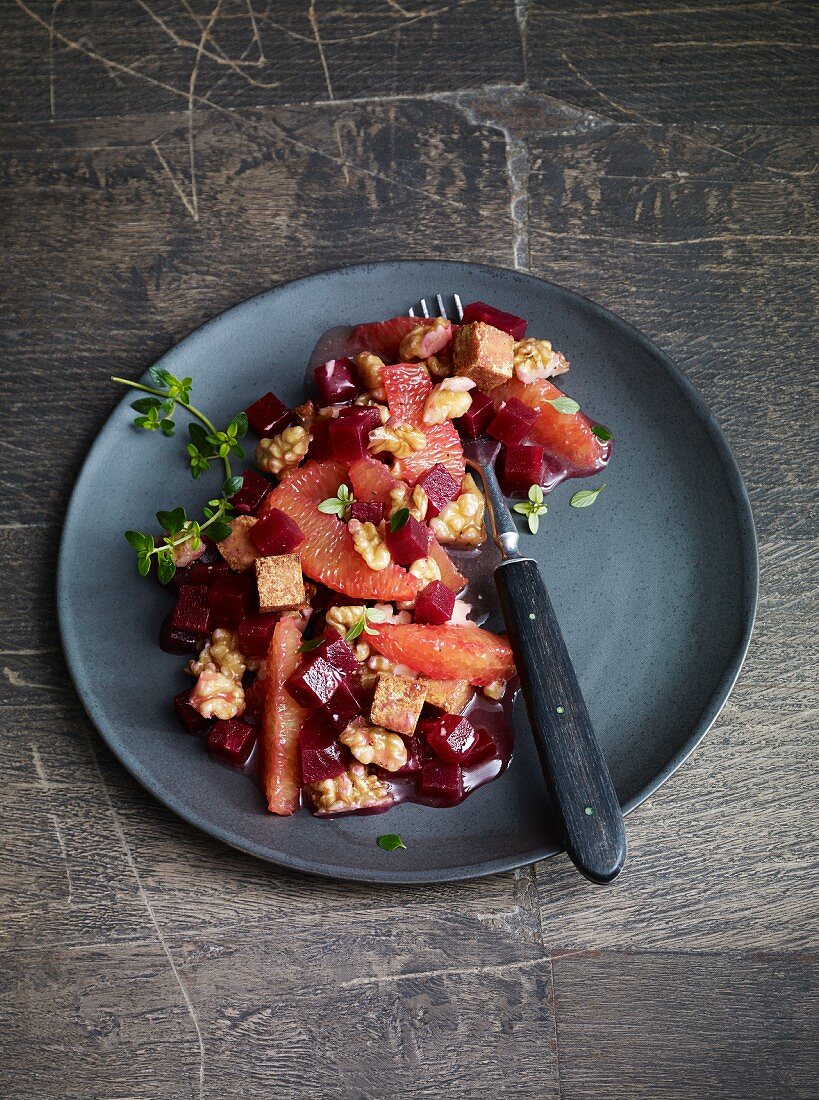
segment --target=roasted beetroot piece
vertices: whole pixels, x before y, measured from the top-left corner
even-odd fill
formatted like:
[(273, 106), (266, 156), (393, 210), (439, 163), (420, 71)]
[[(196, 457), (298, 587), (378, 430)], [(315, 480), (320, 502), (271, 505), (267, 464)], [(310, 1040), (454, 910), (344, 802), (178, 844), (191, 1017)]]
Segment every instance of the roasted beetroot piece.
[(339, 684), (330, 701), (323, 709), (327, 721), (339, 735), (351, 721), (362, 714), (363, 707), (361, 701), (351, 689), (348, 681)]
[(271, 436), (280, 432), (289, 422), (292, 418), (292, 412), (270, 391), (245, 410), (250, 428), (259, 437)]
[(349, 416), (334, 419), (330, 421), (329, 436), (333, 457), (346, 464), (351, 464), (367, 456), (368, 438), (369, 432), (365, 423), (356, 417)]
[(436, 625), (442, 625), (451, 619), (455, 601), (455, 595), (452, 590), (438, 580), (434, 580), (425, 586), (416, 598), (414, 617), (415, 623), (426, 623)]
[(166, 615), (160, 630), (159, 641), (160, 649), (164, 652), (177, 655), (182, 655), (198, 651), (201, 647), (203, 635), (172, 626), (173, 610)]
[(508, 496), (526, 494), (532, 485), (543, 484), (544, 478), (544, 463), (545, 459), (544, 448), (538, 444), (516, 444), (504, 448), (497, 465), (503, 491)]
[(360, 667), (350, 646), (338, 632), (332, 629), (328, 629), (325, 634), (323, 644), (316, 649), (315, 655), (323, 658), (334, 668), (347, 677), (358, 678)]
[(353, 372), (355, 368), (353, 360), (349, 358), (343, 358), (328, 361), (315, 369), (315, 376), (316, 386), (322, 405), (328, 405), (349, 400), (355, 397), (358, 391)]
[(491, 398), (480, 390), (475, 389), (471, 391), (472, 403), (467, 413), (453, 421), (459, 432), (467, 438), (474, 439), (483, 434), (494, 415), (494, 404)]
[(234, 766), (240, 767), (247, 763), (253, 749), (256, 738), (256, 730), (246, 722), (236, 719), (214, 721), (208, 737), (208, 750), (211, 755)]
[(230, 570), (227, 561), (221, 560), (213, 562), (196, 561), (187, 567), (187, 576), (179, 584), (196, 584), (209, 586), (219, 578), (228, 574)]
[(425, 797), (434, 799), (446, 805), (455, 805), (463, 799), (463, 787), (461, 767), (457, 764), (445, 762), (435, 757), (431, 757), (423, 761), (420, 776), (418, 782), (418, 793)]
[(251, 682), (245, 687), (245, 710), (243, 714), (243, 720), (255, 726), (261, 721), (264, 710), (267, 689), (266, 682), (254, 677)]
[(266, 497), (272, 489), (271, 483), (259, 473), (252, 469), (245, 469), (242, 474), (243, 481), (242, 488), (230, 500), (236, 514), (255, 515)]
[(501, 759), (501, 754), (497, 742), (490, 732), (486, 729), (481, 727), (476, 730), (476, 741), (468, 757), (467, 763), (471, 765), (483, 762), (491, 759)]
[(464, 308), (463, 319), (464, 324), (480, 321), (511, 334), (515, 340), (521, 340), (525, 337), (528, 321), (515, 315), (499, 310), (492, 306), (482, 302), (476, 302), (468, 305)]
[(307, 719), (301, 731), (299, 739), (302, 779), (303, 784), (318, 782), (338, 777), (345, 771), (351, 759), (348, 750), (338, 741), (336, 731), (328, 724), (324, 715), (316, 714)]
[(400, 565), (408, 566), (420, 558), (426, 557), (428, 553), (430, 529), (410, 515), (405, 523), (397, 530), (393, 530), (391, 525), (387, 525), (386, 538), (386, 544), (395, 562)]
[(407, 751), (407, 760), (406, 764), (396, 771), (391, 773), (384, 773), (387, 778), (391, 775), (398, 776), (402, 776), (415, 774), (421, 771), (423, 759), (428, 754), (418, 736), (414, 735), (405, 739), (405, 744)]
[(266, 613), (259, 612), (251, 615), (244, 619), (238, 626), (237, 639), (237, 644), (240, 651), (244, 656), (256, 659), (262, 659), (266, 657), (269, 646), (269, 642), (280, 616), (278, 612)]
[(322, 706), (330, 701), (343, 678), (342, 673), (321, 656), (315, 656), (296, 669), (285, 683), (286, 690), (296, 702), (305, 707), (313, 708)]
[(285, 512), (276, 508), (270, 508), (248, 531), (249, 538), (261, 555), (270, 556), (292, 553), (304, 540), (304, 536), (297, 523)]
[(218, 579), (207, 589), (212, 623), (216, 627), (236, 627), (246, 618), (258, 609), (254, 599), (254, 581), (251, 574), (229, 574)]
[(419, 725), (419, 733), (439, 759), (445, 762), (459, 764), (465, 762), (475, 748), (478, 740), (476, 732), (469, 720), (462, 715), (444, 714), (433, 719), (426, 719)]
[(382, 422), (380, 409), (375, 406), (349, 406), (339, 410), (339, 418), (359, 422), (365, 427), (367, 434), (371, 431), (380, 426)]
[(509, 446), (521, 443), (529, 434), (538, 417), (538, 412), (517, 398), (512, 397), (500, 408), (487, 427), (487, 434)]
[(175, 632), (182, 631), (197, 635), (207, 634), (210, 624), (211, 615), (208, 597), (209, 589), (206, 585), (185, 585), (180, 589), (178, 598), (169, 622), (169, 630)]
[(311, 440), (307, 454), (307, 458), (321, 463), (332, 459), (332, 449), (329, 431), (331, 420), (315, 420), (310, 427)]
[(422, 475), (418, 480), (416, 484), (422, 488), (427, 496), (428, 500), (427, 519), (438, 515), (445, 507), (459, 495), (460, 487), (458, 483), (443, 464), (437, 463)]
[(356, 502), (351, 506), (350, 515), (350, 519), (356, 519), (363, 523), (370, 522), (377, 526), (384, 519), (384, 505), (379, 502)]
[(203, 736), (208, 733), (212, 724), (212, 720), (202, 716), (189, 702), (190, 690), (186, 690), (179, 693), (174, 697), (173, 704), (176, 716), (186, 733), (195, 736)]

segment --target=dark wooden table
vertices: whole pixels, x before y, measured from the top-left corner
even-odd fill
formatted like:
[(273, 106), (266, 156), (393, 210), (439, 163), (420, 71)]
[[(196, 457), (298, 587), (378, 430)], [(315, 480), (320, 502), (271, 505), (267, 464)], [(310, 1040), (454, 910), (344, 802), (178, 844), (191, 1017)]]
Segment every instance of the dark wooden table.
[[(813, 1098), (817, 1096), (817, 626), (816, 183), (816, 8), (811, 3), (551, 0), (347, 0), (4, 0), (2, 18), (3, 383), (2, 546), (2, 963), (0, 1093), (7, 1098), (363, 1097)], [(630, 819), (631, 863), (606, 893), (583, 884), (562, 857), (524, 871), (457, 886), (382, 889), (313, 880), (267, 867), (192, 830), (151, 799), (112, 757), (88, 723), (67, 679), (54, 620), (54, 562), (63, 511), (81, 459), (119, 395), (107, 381), (111, 372), (136, 375), (188, 331), (235, 302), (288, 278), (361, 259), (445, 256), (531, 269), (603, 302), (651, 335), (683, 366), (724, 426), (751, 491), (760, 539), (762, 582), (759, 621), (742, 678), (716, 726), (692, 760)], [(122, 675), (135, 676), (123, 638)]]

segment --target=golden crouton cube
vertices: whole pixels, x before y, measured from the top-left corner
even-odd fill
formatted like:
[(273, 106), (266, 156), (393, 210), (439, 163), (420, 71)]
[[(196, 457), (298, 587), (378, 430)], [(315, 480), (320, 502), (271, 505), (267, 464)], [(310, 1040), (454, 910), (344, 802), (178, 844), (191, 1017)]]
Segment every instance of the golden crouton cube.
[(425, 684), (427, 691), (425, 703), (450, 714), (461, 714), (474, 694), (474, 690), (467, 680), (457, 680), (447, 681), (422, 678), (421, 682)]
[(383, 673), (378, 676), (369, 718), (373, 724), (408, 736), (414, 732), (426, 697), (426, 687), (422, 681), (389, 674)]
[(241, 573), (248, 570), (258, 556), (258, 551), (249, 537), (249, 530), (257, 521), (255, 517), (242, 515), (230, 520), (231, 535), (217, 544), (217, 548), (231, 569)]
[(511, 335), (483, 322), (475, 322), (462, 326), (456, 333), (453, 343), (453, 361), (456, 375), (470, 377), (481, 391), (488, 392), (512, 378), (513, 374), (514, 339)]
[(304, 606), (306, 597), (299, 555), (294, 553), (273, 556), (256, 559), (256, 574), (260, 611), (265, 612), (295, 609)]

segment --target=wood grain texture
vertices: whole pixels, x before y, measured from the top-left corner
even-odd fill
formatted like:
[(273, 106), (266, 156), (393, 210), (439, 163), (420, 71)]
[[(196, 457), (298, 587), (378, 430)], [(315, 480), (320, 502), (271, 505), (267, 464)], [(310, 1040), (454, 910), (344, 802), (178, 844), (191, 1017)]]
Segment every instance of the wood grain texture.
[[(816, 834), (819, 504), (814, 435), (817, 147), (813, 7), (806, 3), (597, 2), (378, 0), (333, 4), (326, 0), (138, 0), (134, 4), (9, 0), (0, 47), (0, 230), (6, 266), (2, 283), (0, 526), (0, 908), (0, 1092), (7, 1097), (336, 1097), (513, 1095), (530, 1098), (808, 1098), (818, 1094), (815, 978), (819, 883)], [(138, 787), (92, 731), (67, 680), (54, 615), (54, 559), (62, 516), (81, 457), (116, 400), (108, 374), (139, 372), (191, 329), (235, 302), (289, 277), (361, 259), (439, 255), (528, 268), (598, 299), (655, 338), (694, 380), (725, 429), (747, 481), (759, 529), (762, 571), (759, 622), (739, 684), (715, 727), (687, 765), (628, 821), (631, 855), (625, 872), (602, 899), (561, 857), (515, 873), (444, 887), (377, 887), (305, 879), (230, 850), (181, 822)]]

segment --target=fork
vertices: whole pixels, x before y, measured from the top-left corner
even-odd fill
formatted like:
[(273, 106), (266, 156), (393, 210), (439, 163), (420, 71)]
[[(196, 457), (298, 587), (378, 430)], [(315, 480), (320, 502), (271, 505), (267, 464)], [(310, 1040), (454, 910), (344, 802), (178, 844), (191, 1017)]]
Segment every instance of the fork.
[[(464, 444), (465, 463), (479, 474), (484, 486), (493, 539), (503, 557), (494, 575), (533, 734), (562, 841), (577, 870), (594, 883), (609, 883), (621, 872), (628, 851), (622, 811), (551, 602), (537, 562), (519, 552), (519, 533), (500, 488), (493, 465), (501, 445), (485, 436)], [(427, 303), (424, 299), (408, 312), (413, 316), (431, 317)], [(448, 316), (441, 294), (435, 295), (435, 315)], [(460, 296), (453, 295), (453, 308), (459, 322), (464, 318)]]

